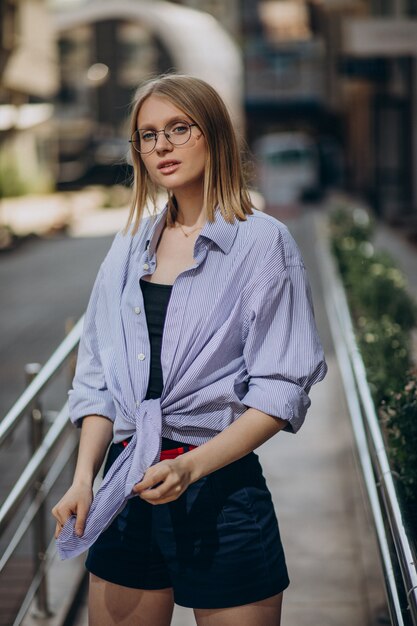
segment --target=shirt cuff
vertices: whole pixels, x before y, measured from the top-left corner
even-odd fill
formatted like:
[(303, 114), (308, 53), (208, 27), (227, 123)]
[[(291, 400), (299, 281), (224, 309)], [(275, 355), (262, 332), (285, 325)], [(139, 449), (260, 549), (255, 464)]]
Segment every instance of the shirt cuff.
[(307, 394), (302, 387), (289, 381), (273, 379), (252, 377), (249, 382), (248, 392), (241, 400), (242, 404), (249, 407), (254, 408), (274, 417), (278, 417), (289, 422), (284, 430), (289, 432), (296, 433), (302, 425), (311, 402)]
[(69, 413), (71, 422), (77, 427), (81, 427), (82, 421), (83, 418), (89, 415), (100, 415), (109, 419), (114, 423), (116, 416), (116, 412), (113, 400), (108, 392), (102, 392), (89, 390), (89, 394), (88, 399), (84, 398), (80, 398), (78, 394), (74, 390), (70, 390), (68, 394), (69, 398), (68, 402), (69, 406)]

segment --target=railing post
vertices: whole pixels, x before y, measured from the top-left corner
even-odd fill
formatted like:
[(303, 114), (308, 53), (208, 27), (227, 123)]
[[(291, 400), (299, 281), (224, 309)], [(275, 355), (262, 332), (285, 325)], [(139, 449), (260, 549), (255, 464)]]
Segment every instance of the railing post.
[[(45, 562), (47, 545), (46, 534), (46, 504), (44, 501), (40, 506), (37, 514), (33, 521), (33, 553), (36, 571), (40, 570), (41, 576), (41, 580), (36, 593), (37, 607), (37, 617), (47, 617), (51, 615), (48, 605), (47, 580), (45, 573)], [(39, 397), (36, 397), (30, 409), (29, 415), (30, 423), (30, 447), (32, 455), (34, 454), (41, 444), (44, 436), (44, 418)], [(26, 383), (29, 385), (39, 372), (41, 368), (40, 363), (30, 363), (25, 366)], [(43, 487), (44, 474), (41, 473), (33, 489), (32, 494), (34, 500)]]
[[(72, 388), (73, 381), (75, 374), (77, 358), (77, 351), (75, 348), (68, 357), (67, 376), (68, 374), (68, 389)], [(65, 334), (68, 335), (73, 329), (75, 325), (74, 318), (70, 317), (65, 320)], [(73, 475), (76, 468), (77, 454), (74, 454), (71, 461), (72, 471)]]
[[(71, 388), (75, 373), (77, 357), (77, 352), (74, 348), (68, 359), (68, 384)], [(73, 329), (75, 325), (75, 320), (71, 317), (66, 319), (65, 326), (65, 335), (67, 336)]]

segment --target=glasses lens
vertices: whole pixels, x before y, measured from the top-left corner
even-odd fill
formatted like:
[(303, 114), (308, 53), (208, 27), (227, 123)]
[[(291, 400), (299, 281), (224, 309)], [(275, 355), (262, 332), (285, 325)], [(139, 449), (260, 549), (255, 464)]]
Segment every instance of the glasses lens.
[(134, 148), (136, 151), (141, 153), (143, 152), (142, 148), (145, 147), (145, 152), (149, 146), (149, 151), (153, 149), (153, 147), (154, 146), (145, 144), (145, 146), (142, 146), (141, 143), (140, 136), (138, 131), (135, 131), (132, 136), (131, 139), (131, 143)]
[(137, 132), (139, 136), (139, 143), (140, 141), (139, 151), (143, 154), (153, 151), (155, 147), (158, 135), (155, 131), (147, 129), (142, 130), (140, 128)]
[(132, 135), (131, 142), (136, 151), (142, 154), (145, 154), (154, 151), (159, 133), (163, 133), (168, 141), (173, 145), (178, 146), (186, 143), (191, 138), (191, 124), (185, 121), (175, 121), (167, 125), (163, 131), (155, 131), (146, 129), (138, 130)]
[(190, 139), (191, 135), (191, 127), (189, 123), (184, 121), (177, 121), (167, 125), (165, 129), (165, 133), (169, 141), (174, 145), (181, 145), (185, 143)]

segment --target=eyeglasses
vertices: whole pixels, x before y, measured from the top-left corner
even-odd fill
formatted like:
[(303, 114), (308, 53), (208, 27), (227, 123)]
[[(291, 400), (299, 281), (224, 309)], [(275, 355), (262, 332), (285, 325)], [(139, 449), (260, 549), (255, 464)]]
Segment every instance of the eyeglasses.
[(172, 145), (177, 146), (183, 145), (189, 141), (191, 137), (191, 128), (198, 125), (197, 124), (184, 121), (176, 121), (168, 123), (163, 129), (157, 131), (146, 129), (139, 129), (135, 131), (129, 141), (137, 152), (141, 154), (146, 154), (152, 152), (156, 146), (159, 134), (163, 133), (165, 137)]

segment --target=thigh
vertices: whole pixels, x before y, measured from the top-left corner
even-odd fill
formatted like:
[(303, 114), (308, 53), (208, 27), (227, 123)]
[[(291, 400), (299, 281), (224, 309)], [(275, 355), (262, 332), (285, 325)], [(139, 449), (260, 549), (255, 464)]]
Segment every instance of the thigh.
[(90, 575), (89, 596), (89, 626), (150, 626), (170, 626), (174, 604), (172, 588), (150, 590), (134, 589), (108, 582), (94, 575)]
[(281, 610), (282, 606), (283, 592), (269, 598), (254, 603), (223, 609), (194, 609), (197, 626), (236, 626), (237, 623), (240, 626), (280, 626), (281, 620)]

